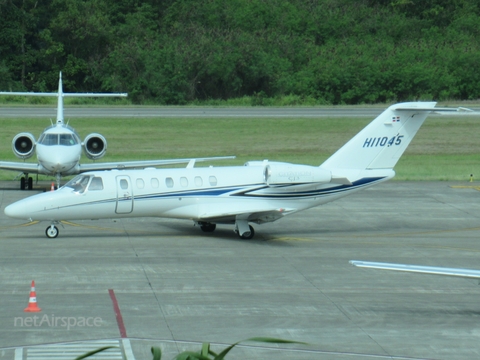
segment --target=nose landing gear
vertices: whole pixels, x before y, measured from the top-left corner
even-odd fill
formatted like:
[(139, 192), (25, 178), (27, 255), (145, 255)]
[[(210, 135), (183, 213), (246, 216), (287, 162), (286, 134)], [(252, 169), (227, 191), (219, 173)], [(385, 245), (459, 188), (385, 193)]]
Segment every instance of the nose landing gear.
[(59, 232), (58, 228), (55, 225), (51, 224), (51, 225), (47, 227), (45, 232), (47, 237), (50, 238), (56, 238), (58, 236)]

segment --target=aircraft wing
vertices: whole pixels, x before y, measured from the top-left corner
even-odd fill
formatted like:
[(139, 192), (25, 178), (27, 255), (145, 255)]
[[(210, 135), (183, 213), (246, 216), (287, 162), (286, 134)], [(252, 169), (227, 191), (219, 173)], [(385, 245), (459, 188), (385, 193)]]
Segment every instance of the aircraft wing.
[(200, 162), (220, 160), (230, 159), (234, 159), (236, 156), (225, 156), (223, 157), (193, 158), (177, 159), (152, 160), (140, 161), (111, 162), (88, 163), (79, 165), (79, 172), (83, 173), (83, 172), (99, 170), (127, 169), (134, 169), (132, 168), (140, 169), (149, 167), (153, 167), (166, 165), (179, 164), (187, 163), (189, 167), (193, 167), (194, 162)]
[(219, 223), (232, 223), (239, 219), (260, 224), (263, 223), (275, 221), (292, 212), (296, 211), (296, 209), (288, 209), (275, 207), (250, 207), (252, 206), (247, 204), (244, 206), (238, 206), (233, 210), (231, 205), (216, 206), (208, 211), (203, 212), (199, 217), (199, 221)]
[(403, 264), (386, 263), (376, 262), (370, 262), (351, 260), (350, 263), (351, 264), (358, 267), (367, 268), (398, 271), (417, 273), (437, 275), (460, 277), (465, 278), (480, 279), (480, 270), (465, 269), (459, 268), (432, 267), (430, 266), (409, 265)]
[(35, 174), (39, 173), (39, 167), (37, 163), (19, 162), (10, 162), (0, 161), (0, 170), (6, 170), (17, 171), (31, 174)]

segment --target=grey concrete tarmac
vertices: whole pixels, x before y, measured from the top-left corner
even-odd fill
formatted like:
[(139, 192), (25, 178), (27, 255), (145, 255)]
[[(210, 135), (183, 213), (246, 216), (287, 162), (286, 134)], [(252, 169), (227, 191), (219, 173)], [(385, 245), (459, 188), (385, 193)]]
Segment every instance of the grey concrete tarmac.
[[(354, 268), (347, 262), (351, 259), (480, 269), (480, 183), (402, 182), (391, 181), (319, 207), (287, 217), (275, 223), (257, 226), (254, 240), (240, 240), (228, 226), (218, 226), (214, 233), (207, 235), (188, 221), (148, 218), (73, 222), (62, 224), (58, 239), (47, 239), (44, 234), (47, 223), (31, 224), (6, 218), (2, 211), (9, 203), (36, 192), (11, 190), (8, 183), (0, 184), (0, 359), (33, 359), (35, 346), (48, 343), (51, 348), (67, 342), (120, 339), (122, 335), (111, 294), (115, 294), (130, 349), (120, 342), (123, 358), (151, 359), (150, 346), (159, 346), (165, 351), (162, 358), (170, 359), (180, 350), (199, 350), (201, 342), (210, 342), (216, 351), (233, 342), (259, 336), (302, 341), (310, 345), (280, 345), (249, 342), (233, 350), (228, 359), (471, 359), (480, 357), (480, 287), (475, 280)], [(31, 280), (35, 280), (39, 313), (26, 313)], [(82, 322), (97, 318), (95, 326)], [(63, 319), (71, 321), (72, 327), (64, 326)]]

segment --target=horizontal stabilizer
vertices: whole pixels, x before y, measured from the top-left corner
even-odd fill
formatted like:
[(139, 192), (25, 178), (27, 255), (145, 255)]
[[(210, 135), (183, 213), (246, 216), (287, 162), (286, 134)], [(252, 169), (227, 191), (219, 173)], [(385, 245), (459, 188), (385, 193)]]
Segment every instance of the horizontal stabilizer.
[(64, 97), (128, 97), (128, 93), (65, 93), (53, 92), (49, 93), (41, 92), (0, 92), (0, 95), (23, 96), (30, 96), (53, 97), (58, 97), (60, 93), (60, 95)]
[(370, 262), (351, 260), (349, 264), (359, 267), (376, 269), (418, 273), (435, 275), (452, 276), (456, 277), (469, 278), (480, 279), (480, 270), (476, 270), (457, 268), (434, 267), (428, 266), (411, 265), (401, 264), (388, 263), (374, 262)]
[(449, 107), (442, 108), (432, 108), (424, 107), (426, 108), (418, 107), (400, 107), (402, 106), (394, 108), (395, 111), (420, 111), (441, 112), (473, 112), (474, 110), (462, 107), (454, 108), (447, 108)]

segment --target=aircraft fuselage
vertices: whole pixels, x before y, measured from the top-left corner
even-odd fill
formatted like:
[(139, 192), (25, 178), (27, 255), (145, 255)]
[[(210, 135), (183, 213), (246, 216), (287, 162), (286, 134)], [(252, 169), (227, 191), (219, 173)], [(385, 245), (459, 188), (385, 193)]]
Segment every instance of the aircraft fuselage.
[[(7, 207), (4, 212), (11, 217), (40, 221), (46, 220), (51, 221), (130, 217), (161, 217), (185, 219), (218, 223), (233, 223), (236, 219), (235, 214), (244, 213), (248, 221), (259, 223), (274, 221), (288, 214), (325, 203), (346, 195), (353, 191), (373, 185), (393, 177), (393, 170), (383, 171), (368, 171), (365, 176), (350, 185), (312, 182), (273, 184), (267, 184), (264, 166), (239, 166), (235, 167), (218, 167), (132, 170), (90, 172), (79, 175), (57, 191), (42, 193), (19, 201)], [(317, 167), (304, 166), (306, 170)]]

